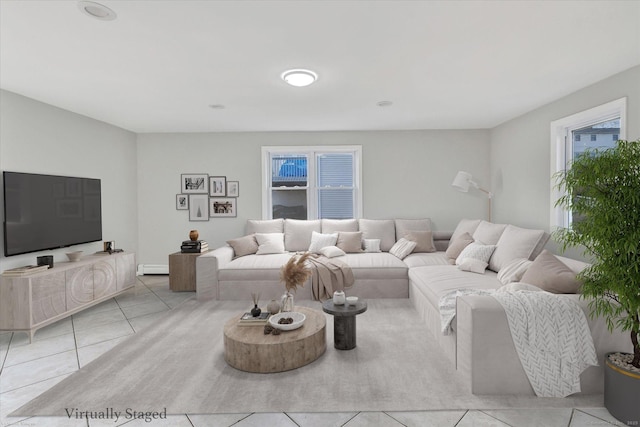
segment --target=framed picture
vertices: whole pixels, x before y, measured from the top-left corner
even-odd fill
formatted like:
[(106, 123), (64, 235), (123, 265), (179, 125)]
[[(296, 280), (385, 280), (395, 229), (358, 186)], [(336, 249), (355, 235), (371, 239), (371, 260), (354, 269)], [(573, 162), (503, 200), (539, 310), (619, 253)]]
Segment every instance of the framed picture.
[(181, 174), (181, 193), (186, 194), (208, 194), (208, 174)]
[(177, 194), (176, 197), (176, 209), (179, 210), (188, 210), (189, 206), (188, 199), (188, 195), (184, 194)]
[(190, 194), (188, 198), (189, 217), (189, 221), (209, 221), (209, 198), (207, 194)]
[(213, 176), (209, 178), (209, 195), (212, 197), (217, 197), (226, 196), (226, 176)]
[(227, 181), (227, 187), (226, 196), (229, 197), (239, 197), (239, 181)]
[(218, 217), (237, 217), (237, 205), (236, 198), (229, 198), (215, 197), (210, 199), (209, 208), (209, 214), (211, 218)]

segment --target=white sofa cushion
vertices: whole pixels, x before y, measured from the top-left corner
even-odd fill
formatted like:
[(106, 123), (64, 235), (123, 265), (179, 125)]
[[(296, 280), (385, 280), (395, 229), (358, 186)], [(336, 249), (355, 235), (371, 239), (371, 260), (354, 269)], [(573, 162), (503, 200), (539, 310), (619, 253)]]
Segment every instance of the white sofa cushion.
[(299, 251), (307, 251), (311, 243), (312, 236), (312, 232), (315, 231), (319, 233), (321, 230), (321, 220), (306, 220), (286, 219), (284, 223), (284, 239), (285, 249), (292, 252)]
[(511, 261), (518, 258), (534, 259), (536, 249), (544, 245), (550, 236), (543, 230), (526, 229), (511, 225), (507, 225), (499, 239), (496, 243), (497, 247), (489, 262), (489, 268), (494, 271), (497, 272)]
[(362, 239), (362, 241), (364, 252), (381, 252), (380, 245), (380, 239)]
[(326, 234), (319, 233), (315, 231), (312, 231), (312, 235), (311, 242), (308, 249), (309, 252), (318, 253), (324, 248), (330, 246), (335, 246), (338, 238), (338, 233)]
[(499, 271), (497, 276), (498, 280), (505, 285), (514, 282), (519, 282), (526, 271), (532, 263), (532, 261), (525, 258), (516, 258), (508, 263), (503, 267)]
[(475, 242), (473, 242), (464, 248), (460, 254), (456, 259), (455, 264), (460, 265), (468, 258), (476, 259), (488, 264), (489, 260), (497, 247), (494, 245), (485, 245)]
[(285, 252), (284, 239), (284, 233), (255, 233), (255, 237), (258, 244), (258, 249), (255, 255), (277, 254)]
[(478, 259), (472, 258), (466, 258), (458, 265), (458, 269), (462, 271), (466, 271), (475, 273), (480, 274), (484, 274), (487, 267), (488, 263)]
[(475, 240), (480, 242), (486, 245), (496, 245), (502, 234), (506, 228), (508, 224), (496, 224), (482, 220), (472, 235)]
[(413, 253), (404, 258), (403, 262), (410, 268), (422, 266), (443, 265), (449, 265), (451, 264), (449, 259), (444, 252), (440, 252), (422, 253)]
[(332, 257), (343, 256), (347, 254), (341, 249), (336, 246), (327, 246), (320, 249), (320, 253), (328, 258), (334, 258)]
[(274, 219), (272, 220), (247, 220), (245, 234), (247, 235), (257, 233), (284, 233), (284, 219)]
[(412, 231), (431, 231), (431, 220), (428, 218), (424, 219), (395, 219), (395, 225), (396, 235), (395, 237), (396, 241), (400, 240), (401, 238), (406, 237), (406, 234)]
[(358, 231), (358, 223), (357, 219), (321, 219), (321, 227), (322, 233), (328, 234), (342, 231), (347, 232), (353, 232)]
[(393, 220), (382, 220), (360, 219), (358, 221), (360, 231), (362, 231), (364, 239), (381, 239), (380, 249), (383, 251), (388, 252), (394, 244), (396, 240), (395, 237), (395, 225)]

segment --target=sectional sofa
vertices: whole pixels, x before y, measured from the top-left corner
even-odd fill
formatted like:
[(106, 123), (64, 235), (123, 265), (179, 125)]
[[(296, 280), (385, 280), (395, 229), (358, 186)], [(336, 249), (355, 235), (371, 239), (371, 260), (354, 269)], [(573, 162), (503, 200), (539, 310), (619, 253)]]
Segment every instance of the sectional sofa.
[[(582, 262), (553, 255), (543, 250), (549, 235), (542, 230), (535, 230), (477, 220), (462, 220), (453, 232), (433, 231), (430, 219), (361, 220), (248, 220), (245, 235), (198, 257), (196, 261), (197, 299), (247, 300), (252, 292), (260, 291), (262, 300), (279, 299), (285, 288), (280, 279), (280, 268), (294, 253), (308, 250), (335, 255), (352, 268), (355, 284), (345, 293), (365, 298), (409, 298), (441, 348), (473, 394), (507, 394), (530, 395), (534, 393), (518, 357), (511, 335), (505, 311), (497, 300), (490, 296), (470, 295), (457, 297), (456, 315), (447, 336), (441, 332), (440, 298), (459, 289), (496, 290), (512, 282), (526, 281), (555, 293), (576, 293), (575, 274), (587, 265)], [(629, 337), (618, 332), (610, 333), (603, 319), (588, 318), (600, 366), (587, 368), (581, 376), (581, 393), (601, 393), (603, 389), (603, 371), (601, 367), (607, 351), (630, 351)], [(307, 283), (297, 291), (296, 299), (312, 299), (311, 285)], [(588, 303), (575, 294), (571, 296), (578, 302), (585, 313), (589, 313)], [(486, 252), (487, 246), (492, 248), (488, 258)], [(476, 251), (473, 257), (464, 256)]]

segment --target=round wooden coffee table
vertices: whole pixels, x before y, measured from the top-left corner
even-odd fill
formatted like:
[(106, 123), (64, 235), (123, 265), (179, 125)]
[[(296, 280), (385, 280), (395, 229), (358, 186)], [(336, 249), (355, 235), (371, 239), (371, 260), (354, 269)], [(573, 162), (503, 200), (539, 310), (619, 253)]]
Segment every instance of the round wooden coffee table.
[(326, 318), (322, 312), (304, 307), (295, 307), (295, 311), (305, 314), (306, 318), (302, 327), (291, 331), (281, 331), (280, 335), (264, 334), (264, 325), (249, 326), (239, 325), (238, 320), (239, 316), (235, 316), (224, 325), (224, 348), (225, 360), (230, 366), (243, 371), (259, 373), (269, 373), (280, 372), (295, 369), (310, 363), (322, 355), (326, 349)]

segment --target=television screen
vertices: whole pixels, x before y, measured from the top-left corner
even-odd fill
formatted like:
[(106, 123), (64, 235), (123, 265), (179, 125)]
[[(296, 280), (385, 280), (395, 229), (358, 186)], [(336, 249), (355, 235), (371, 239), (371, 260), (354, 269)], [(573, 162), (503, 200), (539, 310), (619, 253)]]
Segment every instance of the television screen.
[(96, 179), (12, 172), (4, 171), (3, 175), (4, 193), (4, 240), (5, 256), (9, 256), (38, 251), (65, 247), (78, 244), (102, 240), (101, 203), (101, 180)]

